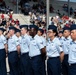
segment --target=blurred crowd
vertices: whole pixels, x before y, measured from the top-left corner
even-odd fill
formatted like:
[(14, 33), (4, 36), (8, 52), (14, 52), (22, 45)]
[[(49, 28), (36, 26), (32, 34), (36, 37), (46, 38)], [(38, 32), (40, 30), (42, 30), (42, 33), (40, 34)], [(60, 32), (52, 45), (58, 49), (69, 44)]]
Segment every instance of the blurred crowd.
[(31, 4), (29, 0), (28, 1), (26, 0), (25, 1), (21, 0), (19, 3), (19, 6), (21, 7), (19, 7), (22, 13), (24, 13), (26, 15), (30, 14), (28, 13), (30, 12), (35, 13), (46, 14), (46, 5), (42, 0), (38, 1), (40, 0), (35, 1), (37, 0), (33, 1), (32, 2)]
[(75, 19), (69, 17), (65, 15), (61, 17), (57, 16), (53, 17), (51, 17), (49, 23), (49, 25), (53, 25), (53, 24), (57, 26), (59, 32), (61, 30), (66, 26), (69, 27), (73, 24), (75, 24)]

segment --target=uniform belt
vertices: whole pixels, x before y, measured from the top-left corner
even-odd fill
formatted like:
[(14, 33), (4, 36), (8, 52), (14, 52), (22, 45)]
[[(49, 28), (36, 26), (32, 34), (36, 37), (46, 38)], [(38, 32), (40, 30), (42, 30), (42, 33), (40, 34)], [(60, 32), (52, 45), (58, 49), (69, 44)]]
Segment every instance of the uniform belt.
[(6, 50), (4, 49), (0, 49), (1, 50)]
[(27, 53), (21, 53), (21, 55), (28, 54), (30, 52), (25, 52)]
[(59, 58), (59, 56), (55, 57), (49, 57), (49, 59)]
[(29, 57), (32, 59), (36, 58), (37, 57), (42, 55), (36, 55), (38, 56)]
[(9, 53), (18, 52), (16, 51), (10, 51), (12, 52), (7, 52)]
[(76, 66), (76, 63), (72, 63), (74, 64), (69, 64), (69, 66)]
[(68, 56), (68, 54), (63, 55), (66, 56)]

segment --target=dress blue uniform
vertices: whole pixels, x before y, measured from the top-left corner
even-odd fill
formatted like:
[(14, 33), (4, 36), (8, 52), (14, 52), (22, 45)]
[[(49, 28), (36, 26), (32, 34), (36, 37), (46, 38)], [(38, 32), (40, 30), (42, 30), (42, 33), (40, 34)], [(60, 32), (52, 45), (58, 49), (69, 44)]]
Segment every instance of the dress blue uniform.
[[(26, 34), (21, 36), (20, 46), (21, 48), (21, 62), (22, 66), (21, 64), (22, 68), (23, 75), (30, 75), (30, 63), (29, 50), (30, 38), (28, 34), (26, 32)], [(20, 27), (21, 29), (24, 28), (28, 29), (28, 26), (27, 25), (23, 25)]]
[[(69, 45), (71, 41), (71, 37), (69, 35), (66, 39), (65, 36), (62, 41), (62, 45), (64, 53), (64, 59), (62, 63), (62, 71), (63, 75), (68, 75), (69, 73), (69, 67), (68, 58), (69, 46)], [(64, 26), (63, 31), (67, 30), (70, 30), (70, 28), (66, 27), (65, 28)]]
[[(21, 52), (19, 55), (18, 65), (19, 63), (19, 75), (22, 75), (22, 67), (20, 59), (21, 55)], [(21, 30), (20, 29), (16, 29), (16, 34), (18, 33), (21, 33)], [(20, 44), (21, 41), (21, 36), (19, 36), (19, 37), (16, 35), (17, 36)]]
[[(69, 68), (70, 72), (69, 70), (69, 75), (76, 75), (76, 41), (71, 40), (73, 41), (70, 42), (69, 51), (69, 59), (68, 60), (69, 64)], [(76, 30), (76, 25), (72, 25), (71, 28), (71, 30)]]
[[(60, 60), (59, 56), (60, 58), (60, 53), (64, 51), (63, 50), (61, 46), (61, 44), (58, 38), (56, 36), (52, 41), (50, 40), (47, 41), (46, 50), (48, 59), (47, 62), (47, 69), (48, 75), (61, 75), (61, 66)], [(48, 30), (51, 30), (49, 29), (54, 30), (52, 29), (57, 30), (56, 26), (52, 25), (50, 26), (49, 26)]]
[[(36, 35), (32, 38), (31, 36), (31, 39), (29, 49), (29, 55), (31, 59), (30, 58), (31, 62), (31, 65), (32, 73), (30, 74), (35, 75), (44, 75), (43, 61), (42, 58), (41, 53), (41, 49), (44, 48), (43, 41), (42, 43), (41, 37), (40, 39), (38, 35)], [(35, 28), (35, 30), (37, 26), (33, 25), (31, 25), (30, 28)]]
[[(38, 36), (41, 40), (44, 46), (45, 49), (46, 47), (46, 39), (41, 35), (42, 36)], [(44, 70), (44, 75), (46, 75), (46, 64), (45, 66), (46, 54), (43, 58), (43, 62)], [(43, 35), (44, 31), (44, 30), (40, 28), (37, 30), (40, 31)]]
[[(15, 34), (13, 36), (8, 39), (8, 59), (10, 70), (10, 75), (19, 75), (19, 68), (18, 65), (19, 67), (18, 62), (19, 58), (18, 57), (17, 47), (20, 43), (19, 44), (19, 40)], [(13, 27), (9, 27), (9, 30), (12, 30), (10, 29), (15, 30), (15, 28)]]
[[(0, 35), (0, 75), (7, 75), (6, 66), (6, 57), (5, 46), (3, 45), (7, 44), (6, 38), (2, 35), (4, 34)], [(4, 33), (4, 29), (2, 28), (0, 28), (0, 31), (3, 31)]]

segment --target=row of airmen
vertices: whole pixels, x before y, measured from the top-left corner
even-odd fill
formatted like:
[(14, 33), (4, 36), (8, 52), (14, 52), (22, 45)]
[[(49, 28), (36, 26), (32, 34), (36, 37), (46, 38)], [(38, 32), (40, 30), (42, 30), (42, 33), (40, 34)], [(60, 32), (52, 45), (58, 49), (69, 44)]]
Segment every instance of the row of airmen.
[[(60, 30), (58, 35), (57, 28), (55, 25), (50, 25), (48, 26), (47, 37), (48, 37), (47, 41), (42, 37), (43, 31), (44, 30), (40, 29), (35, 25), (30, 25), (29, 28), (30, 28), (29, 31), (29, 36), (28, 33), (28, 26), (26, 25), (22, 25), (21, 27), (20, 25), (20, 30), (19, 30), (14, 27), (9, 27), (9, 35), (10, 35), (7, 41), (6, 38), (3, 34), (4, 30), (3, 28), (0, 28), (0, 75), (7, 75), (6, 70), (6, 62), (5, 60), (7, 55), (8, 57), (8, 61), (10, 69), (10, 75), (47, 75), (45, 74), (52, 75), (61, 75), (61, 72), (64, 75), (75, 75), (76, 73), (76, 25), (72, 25), (70, 28), (66, 27), (63, 28), (63, 32), (61, 31)], [(45, 62), (46, 58), (47, 55), (47, 72), (46, 69)], [(20, 35), (21, 32), (21, 37)], [(59, 38), (58, 36), (59, 34)]]

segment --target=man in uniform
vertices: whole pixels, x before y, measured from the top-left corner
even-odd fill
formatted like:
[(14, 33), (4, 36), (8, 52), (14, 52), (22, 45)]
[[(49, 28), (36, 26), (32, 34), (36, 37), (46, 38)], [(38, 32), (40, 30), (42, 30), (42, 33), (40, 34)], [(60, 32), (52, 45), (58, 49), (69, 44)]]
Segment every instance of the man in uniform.
[(43, 65), (42, 54), (43, 56), (46, 52), (42, 41), (40, 38), (39, 39), (37, 35), (38, 27), (35, 25), (30, 25), (30, 33), (31, 39), (29, 49), (30, 47), (29, 54), (29, 55), (31, 59), (30, 58), (31, 62), (31, 67), (32, 71), (31, 75), (44, 75), (44, 69)]
[(64, 27), (63, 30), (63, 35), (64, 37), (62, 41), (62, 45), (64, 53), (64, 59), (62, 63), (62, 71), (63, 75), (68, 75), (69, 73), (69, 69), (68, 56), (69, 48), (68, 48), (71, 40), (70, 33), (70, 28), (68, 27)]
[(3, 34), (3, 32), (6, 30), (2, 28), (0, 28), (0, 75), (7, 75), (6, 66), (6, 59), (7, 47), (7, 43), (6, 39)]
[[(46, 49), (46, 40), (43, 36), (44, 30), (40, 28), (39, 27), (37, 34), (41, 40), (43, 44), (45, 49)], [(46, 66), (45, 66), (46, 54), (45, 56), (44, 54), (43, 59), (44, 71), (45, 75), (46, 75)]]
[(9, 30), (10, 38), (8, 40), (8, 59), (10, 70), (10, 75), (19, 75), (19, 71), (18, 58), (19, 60), (18, 56), (20, 53), (20, 45), (19, 40), (15, 34), (16, 29), (14, 28), (16, 27), (11, 26), (10, 28), (9, 26)]
[(69, 51), (69, 61), (68, 59), (69, 65), (69, 75), (76, 75), (76, 24), (74, 25), (72, 25), (71, 28), (71, 35), (72, 41), (70, 42)]
[(21, 39), (20, 43), (21, 51), (21, 62), (22, 66), (21, 64), (22, 68), (23, 75), (31, 75), (30, 72), (30, 64), (29, 51), (30, 38), (28, 34), (27, 36), (28, 29), (28, 25), (22, 25), (20, 26), (21, 32)]

